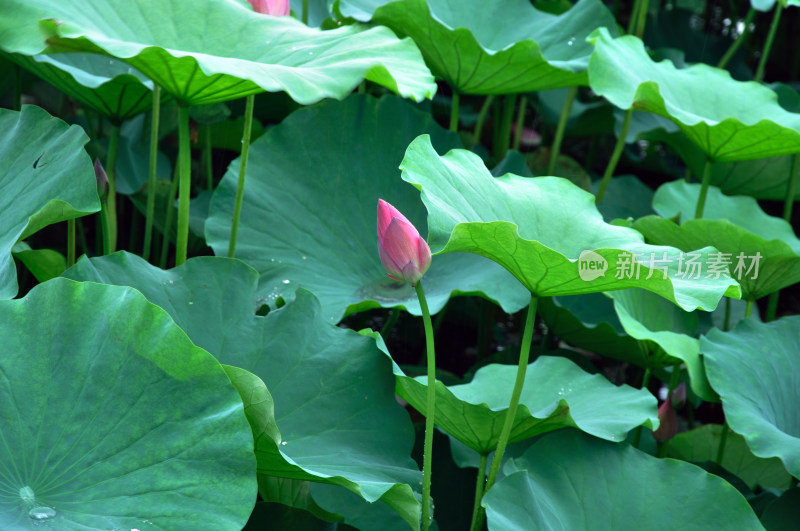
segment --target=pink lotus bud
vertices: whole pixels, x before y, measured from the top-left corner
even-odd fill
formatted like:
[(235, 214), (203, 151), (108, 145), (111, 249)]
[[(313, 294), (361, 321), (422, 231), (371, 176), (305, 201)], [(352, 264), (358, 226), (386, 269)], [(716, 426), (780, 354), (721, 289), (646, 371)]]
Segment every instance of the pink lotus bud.
[(275, 16), (282, 16), (289, 15), (290, 11), (290, 0), (247, 0), (253, 7), (254, 11), (263, 14)]
[(102, 165), (97, 158), (94, 164), (94, 168), (96, 179), (97, 189), (98, 195), (104, 202), (108, 195), (109, 183), (107, 175)]
[(431, 260), (431, 252), (427, 243), (420, 235), (416, 228), (395, 207), (379, 198), (377, 210), (378, 249), (381, 262), (389, 277), (395, 280), (415, 284), (420, 280), (430, 266)]
[(654, 439), (660, 442), (664, 442), (670, 439), (676, 435), (678, 430), (678, 420), (676, 412), (672, 405), (671, 395), (658, 407), (658, 414), (660, 425), (658, 429), (653, 434)]

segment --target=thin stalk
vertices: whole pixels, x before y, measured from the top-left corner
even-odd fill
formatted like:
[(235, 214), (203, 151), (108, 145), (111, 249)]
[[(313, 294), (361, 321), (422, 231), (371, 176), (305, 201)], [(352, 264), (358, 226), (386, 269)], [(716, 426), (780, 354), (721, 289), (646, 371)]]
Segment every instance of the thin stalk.
[(527, 96), (521, 96), (520, 102), (517, 114), (515, 123), (516, 123), (515, 135), (513, 145), (513, 150), (519, 150), (523, 128), (525, 116), (527, 105)]
[(203, 152), (203, 159), (204, 171), (206, 178), (206, 190), (213, 190), (213, 177), (212, 156), (211, 125), (203, 125), (203, 132), (204, 143)]
[(729, 331), (730, 329), (731, 306), (732, 304), (730, 297), (725, 297), (725, 309), (723, 325), (723, 331)]
[[(648, 389), (649, 382), (651, 375), (651, 371), (648, 366), (645, 370), (643, 375), (641, 389)], [(641, 438), (642, 430), (642, 426), (638, 426), (634, 435), (634, 438), (632, 442), (632, 447), (638, 448)]]
[(708, 188), (710, 183), (711, 167), (711, 160), (707, 158), (704, 165), (701, 183), (701, 189), (699, 194), (695, 212), (695, 219), (701, 219), (703, 215)]
[(187, 257), (188, 243), (190, 198), (191, 192), (191, 155), (189, 121), (189, 105), (178, 105), (178, 166), (179, 170), (178, 211), (176, 254), (175, 265), (179, 266), (185, 263)]
[(673, 365), (673, 368), (668, 385), (668, 393), (672, 392), (678, 387), (680, 379), (681, 367), (680, 363)]
[(366, 94), (366, 80), (363, 80), (359, 85), (357, 91), (358, 94)]
[(648, 0), (641, 0), (641, 2), (637, 14), (636, 28), (634, 33), (638, 38), (642, 39), (645, 28), (646, 23), (646, 19), (648, 11)]
[(248, 159), (254, 107), (254, 95), (248, 95), (246, 101), (245, 120), (243, 133), (238, 180), (236, 192), (230, 239), (229, 242), (228, 257), (232, 258), (235, 257), (235, 251), (237, 240), (239, 223), (241, 214)]
[(174, 204), (178, 192), (179, 176), (179, 167), (176, 165), (172, 179), (169, 195), (166, 207), (165, 222), (160, 256), (159, 259), (159, 268), (165, 269), (167, 263), (170, 239), (174, 215)]
[(513, 119), (516, 95), (512, 94), (504, 96), (499, 134), (498, 139), (498, 143), (495, 147), (495, 154), (498, 162), (504, 158), (510, 146), (512, 120)]
[(752, 312), (754, 304), (754, 299), (750, 298), (746, 300), (746, 305), (744, 318), (746, 319), (751, 317)]
[(494, 95), (490, 95), (486, 97), (486, 98), (480, 110), (477, 118), (475, 127), (473, 135), (476, 143), (479, 143), (486, 117), (489, 109), (494, 99)]
[(108, 212), (107, 203), (106, 201), (101, 201), (101, 209), (100, 214), (102, 237), (102, 243), (103, 255), (109, 255), (112, 251), (112, 247), (110, 223)]
[(67, 221), (67, 268), (71, 267), (75, 264), (76, 250), (76, 222), (74, 218)]
[[(798, 176), (798, 168), (800, 165), (800, 154), (795, 154), (792, 158), (790, 169), (790, 177), (787, 186), (787, 191), (784, 204), (783, 219), (790, 223), (792, 214), (793, 206), (795, 199)], [(776, 317), (780, 290), (769, 295), (768, 306), (766, 314), (766, 322), (774, 321)]]
[(573, 86), (568, 90), (565, 102), (564, 102), (551, 149), (547, 172), (547, 175), (551, 176), (555, 175), (555, 169), (561, 145), (568, 120), (574, 100), (577, 94), (578, 86)]
[(460, 95), (455, 89), (452, 94), (451, 110), (449, 126), (449, 130), (452, 132), (458, 132), (459, 115)]
[(430, 505), (431, 475), (433, 439), (435, 410), (435, 357), (433, 332), (430, 314), (421, 282), (417, 282), (415, 287), (421, 308), (426, 339), (427, 363), (427, 396), (423, 462), (422, 516), (422, 530), (427, 531), (432, 520), (432, 515)]
[(474, 501), (473, 510), (470, 528), (471, 531), (476, 531), (476, 524), (479, 517), (481, 502), (483, 495), (486, 476), (486, 469), (488, 454), (481, 453), (477, 476)]
[(744, 29), (741, 34), (737, 37), (718, 63), (717, 67), (721, 69), (725, 68), (728, 63), (737, 51), (746, 40), (749, 34), (748, 29), (755, 15), (756, 11), (752, 6), (747, 13), (744, 22)]
[(117, 213), (116, 190), (115, 182), (116, 166), (120, 137), (120, 132), (121, 128), (119, 123), (112, 123), (111, 133), (109, 139), (109, 145), (107, 155), (105, 168), (108, 180), (108, 188), (107, 203), (110, 244), (110, 249), (109, 253), (113, 253), (116, 248), (117, 240)]
[(766, 63), (771, 50), (780, 20), (781, 14), (783, 9), (780, 2), (775, 2), (775, 12), (765, 43), (755, 76), (755, 81), (760, 82), (763, 80), (765, 71)]
[(149, 170), (148, 179), (148, 191), (146, 207), (146, 212), (145, 231), (143, 249), (143, 256), (144, 260), (149, 260), (152, 243), (153, 224), (155, 204), (155, 196), (158, 144), (158, 136), (160, 117), (160, 85), (154, 84), (153, 92), (151, 128), (150, 137)]
[(638, 15), (641, 8), (641, 0), (635, 0), (634, 6), (629, 19), (629, 23), (627, 29), (627, 34), (633, 34), (636, 28), (636, 24), (638, 23)]
[(386, 321), (381, 329), (380, 334), (385, 342), (387, 339), (389, 334), (399, 319), (400, 311), (398, 308), (393, 308), (390, 313)]
[(15, 75), (14, 80), (13, 106), (13, 110), (20, 112), (21, 108), (22, 84), (22, 70), (20, 66), (15, 63), (14, 66), (14, 71)]
[(83, 254), (88, 255), (89, 253), (88, 243), (85, 234), (82, 220), (79, 218), (76, 219), (77, 225), (77, 238)]
[(722, 461), (724, 454), (729, 428), (726, 420), (722, 426), (722, 431), (715, 461), (718, 465), (722, 466)]
[(532, 293), (524, 327), (517, 373), (509, 405), (492, 462), (490, 468), (485, 491), (489, 491), (496, 480), (514, 421), (521, 393), (524, 383), (529, 359), (538, 300)]
[(603, 198), (615, 170), (624, 148), (633, 112), (633, 106), (626, 111), (618, 138), (610, 159), (602, 178), (596, 197), (596, 202), (600, 202)]
[(301, 19), (302, 23), (307, 25), (308, 23), (309, 5), (309, 1), (307, 0), (302, 0), (302, 4)]

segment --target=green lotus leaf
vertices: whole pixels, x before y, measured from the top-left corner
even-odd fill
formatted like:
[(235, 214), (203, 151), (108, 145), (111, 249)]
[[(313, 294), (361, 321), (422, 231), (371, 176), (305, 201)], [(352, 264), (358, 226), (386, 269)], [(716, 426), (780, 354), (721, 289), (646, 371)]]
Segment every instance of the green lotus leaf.
[(19, 113), (0, 108), (0, 230), (0, 299), (12, 298), (17, 294), (16, 272), (11, 252), (16, 242), (51, 224), (99, 211), (100, 206), (92, 163), (83, 148), (89, 139), (79, 126), (70, 126), (58, 119), (53, 119), (44, 109), (25, 105)]
[(713, 329), (701, 339), (700, 347), (704, 357), (710, 385), (720, 394), (727, 421), (731, 429), (745, 438), (754, 455), (765, 458), (778, 457), (793, 476), (800, 476), (800, 415), (797, 397), (800, 374), (800, 340), (797, 333), (800, 316), (791, 316), (766, 324), (750, 319), (740, 322), (731, 333)]
[[(728, 432), (720, 465), (743, 480), (751, 490), (759, 486), (778, 489), (785, 489), (792, 483), (792, 479), (781, 461), (775, 457), (767, 459), (756, 457), (750, 450), (744, 438), (736, 433)], [(670, 439), (667, 448), (668, 456), (674, 458), (698, 463), (716, 461), (722, 433), (722, 426), (717, 424), (708, 424), (690, 431), (681, 433)]]
[(572, 430), (565, 430), (545, 436), (532, 445), (522, 457), (508, 461), (504, 468), (506, 475), (484, 497), (489, 530), (589, 529), (763, 529), (744, 497), (728, 482), (688, 463), (666, 459), (657, 459), (628, 445), (611, 444)]
[(43, 282), (59, 276), (65, 271), (67, 267), (64, 255), (57, 251), (50, 249), (33, 249), (25, 242), (18, 242), (12, 249), (13, 256), (23, 264), (39, 282)]
[[(727, 270), (741, 285), (743, 299), (756, 299), (800, 281), (800, 241), (795, 235), (791, 226), (783, 219), (767, 215), (753, 198), (745, 196), (725, 196), (716, 187), (709, 187), (703, 219), (692, 219), (701, 185), (676, 181), (661, 186), (654, 196), (653, 208), (663, 217), (647, 216), (636, 221), (633, 226), (651, 242), (675, 246), (687, 252), (701, 245), (711, 245), (723, 253), (712, 258), (718, 268)], [(680, 225), (668, 218), (686, 219)]]
[(152, 104), (152, 82), (130, 65), (116, 59), (101, 55), (85, 53), (64, 53), (58, 54), (27, 56), (18, 54), (10, 54), (11, 59), (49, 83), (68, 96), (77, 100), (94, 111), (114, 121), (120, 122), (133, 117), (149, 109)]
[(401, 0), (388, 3), (384, 0), (339, 0), (339, 9), (343, 15), (362, 20), (370, 20), (389, 27), (401, 36), (410, 36), (421, 50), (426, 62), (436, 76), (445, 80), (458, 92), (468, 94), (511, 94), (587, 84), (586, 68), (592, 48), (585, 39), (596, 27), (607, 27), (616, 35), (616, 22), (606, 7), (598, 0), (580, 0), (572, 9), (558, 16), (535, 9), (528, 0), (506, 0), (502, 2), (487, 2), (479, 0), (466, 0), (454, 3), (447, 0)]
[(274, 17), (261, 15), (242, 2), (210, 0), (148, 0), (132, 3), (120, 3), (113, 0), (48, 0), (32, 3), (21, 0), (1, 0), (0, 9), (8, 15), (0, 21), (0, 49), (25, 55), (66, 51), (99, 53), (118, 58), (136, 68), (181, 102), (192, 105), (206, 104), (234, 99), (262, 91), (286, 92), (299, 103), (308, 104), (327, 98), (343, 98), (364, 79), (383, 85), (403, 96), (419, 100), (432, 97), (436, 87), (419, 51), (410, 39), (400, 40), (386, 27), (345, 26), (327, 32), (309, 28), (292, 17)]
[[(788, 192), (789, 181), (793, 171), (800, 171), (800, 164), (791, 162), (797, 155), (776, 157), (729, 163), (719, 163), (712, 165), (710, 173), (710, 184), (719, 187), (726, 195), (746, 195), (759, 199), (784, 200)], [(800, 197), (800, 190), (796, 190), (795, 195), (795, 201)]]
[[(642, 424), (654, 430), (658, 427), (656, 398), (646, 390), (638, 390), (626, 385), (617, 387), (601, 375), (588, 374), (566, 358), (542, 356), (528, 366), (524, 385), (509, 440), (512, 443), (564, 427), (576, 427), (595, 436), (614, 441), (623, 441), (630, 430)], [(495, 449), (507, 412), (517, 370), (516, 366), (492, 364), (479, 369), (470, 383), (446, 387), (441, 381), (436, 381), (436, 408), (435, 421), (438, 428), (479, 453), (487, 454)], [(424, 415), (426, 411), (427, 377), (411, 378), (403, 374), (399, 367), (395, 367), (397, 394)]]
[[(102, 258), (82, 259), (64, 275), (76, 279), (131, 286), (142, 292), (151, 302), (165, 309), (195, 344), (209, 351), (236, 374), (233, 380), (244, 401), (247, 414), (256, 437), (256, 453), (259, 475), (342, 485), (371, 503), (381, 499), (414, 528), (419, 520), (420, 505), (411, 486), (421, 482), (421, 475), (410, 455), (413, 444), (413, 430), (406, 412), (395, 400), (391, 363), (370, 338), (328, 324), (313, 294), (299, 289), (295, 301), (262, 317), (256, 314), (257, 272), (239, 260), (216, 257), (195, 257), (181, 266), (164, 272), (131, 253), (119, 252)], [(327, 511), (336, 512), (336, 507), (324, 507)]]
[[(735, 281), (723, 277), (688, 280), (679, 269), (681, 251), (675, 248), (646, 245), (637, 230), (606, 224), (594, 204), (594, 197), (566, 180), (555, 177), (525, 178), (508, 174), (495, 179), (477, 156), (465, 150), (453, 150), (442, 157), (438, 155), (427, 136), (423, 134), (412, 142), (401, 165), (404, 179), (417, 187), (428, 210), (429, 243), (433, 253), (468, 252), (479, 254), (500, 263), (537, 296), (571, 295), (640, 287), (673, 301), (687, 311), (697, 308), (713, 309), (724, 293), (738, 297), (739, 289)], [(707, 247), (697, 251), (704, 263), (715, 250)]]
[(648, 57), (641, 40), (633, 36), (626, 36), (615, 39), (605, 28), (600, 28), (590, 38), (596, 46), (588, 65), (589, 81), (592, 90), (622, 109), (632, 108), (659, 114), (675, 122), (685, 135), (713, 161), (737, 161), (797, 153), (800, 140), (800, 114), (787, 112), (778, 103), (775, 92), (755, 82), (740, 82), (733, 80), (728, 72), (703, 64), (697, 64), (684, 69), (677, 69), (670, 61), (654, 62)]
[[(414, 287), (389, 280), (380, 262), (377, 250), (376, 213), (378, 197), (389, 201), (421, 229), (425, 210), (416, 191), (401, 180), (397, 168), (406, 147), (420, 131), (429, 131), (436, 145), (446, 149), (460, 145), (457, 136), (439, 127), (429, 114), (416, 111), (408, 103), (390, 95), (380, 99), (355, 95), (342, 102), (326, 102), (315, 107), (298, 110), (251, 145), (236, 255), (260, 271), (259, 296), (273, 307), (278, 299), (291, 300), (298, 285), (315, 292), (329, 321), (336, 322), (346, 314), (377, 307), (401, 307), (416, 315), (421, 315)], [(480, 294), (497, 302), (510, 314), (526, 306), (530, 295), (508, 272), (485, 258), (467, 254), (435, 257), (423, 282), (431, 311), (438, 312), (452, 294)], [(206, 227), (206, 239), (217, 255), (227, 255), (238, 170), (238, 158), (230, 167), (214, 194)]]
[(786, 491), (776, 500), (766, 507), (761, 517), (761, 521), (764, 526), (771, 531), (791, 531), (796, 524), (796, 509), (800, 500), (800, 487), (795, 487)]
[(245, 524), (255, 501), (257, 485), (253, 438), (238, 395), (219, 364), (210, 354), (193, 345), (163, 310), (147, 302), (141, 294), (131, 288), (74, 282), (59, 277), (36, 287), (22, 299), (0, 302), (0, 334), (4, 339), (0, 387), (0, 439), (4, 447), (0, 459), (0, 529), (59, 529), (68, 530), (136, 528), (173, 529), (238, 530)]

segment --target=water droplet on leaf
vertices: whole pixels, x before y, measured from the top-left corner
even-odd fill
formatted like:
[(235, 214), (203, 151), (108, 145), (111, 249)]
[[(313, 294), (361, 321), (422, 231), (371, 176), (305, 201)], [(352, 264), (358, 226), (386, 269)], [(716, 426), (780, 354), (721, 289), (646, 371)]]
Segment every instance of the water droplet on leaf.
[(28, 514), (31, 519), (36, 520), (46, 520), (55, 517), (57, 513), (53, 508), (45, 506), (38, 506), (31, 509)]

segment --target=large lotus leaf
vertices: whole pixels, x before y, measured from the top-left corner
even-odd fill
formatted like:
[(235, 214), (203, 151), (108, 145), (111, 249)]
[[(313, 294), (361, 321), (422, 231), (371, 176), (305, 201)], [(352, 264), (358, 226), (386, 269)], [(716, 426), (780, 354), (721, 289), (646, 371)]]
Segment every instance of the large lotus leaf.
[[(660, 186), (654, 197), (653, 207), (662, 217), (648, 216), (636, 221), (633, 226), (650, 241), (677, 247), (688, 252), (702, 245), (711, 245), (723, 253), (711, 259), (741, 283), (743, 298), (756, 299), (800, 281), (800, 241), (795, 235), (791, 226), (783, 219), (767, 215), (753, 198), (745, 196), (725, 196), (716, 187), (709, 187), (703, 219), (692, 219), (701, 185), (677, 181)], [(688, 219), (679, 225), (669, 218), (675, 218)], [(690, 272), (687, 264), (686, 271), (691, 278), (698, 276), (694, 270)]]
[[(422, 134), (409, 146), (402, 164), (403, 178), (421, 190), (422, 199), (428, 209), (429, 243), (434, 254), (461, 251), (483, 255), (503, 265), (536, 296), (571, 295), (640, 287), (673, 301), (687, 311), (697, 308), (713, 309), (727, 289), (729, 295), (738, 296), (739, 288), (731, 278), (706, 278), (687, 280), (678, 269), (681, 252), (676, 248), (645, 245), (641, 235), (634, 229), (606, 224), (594, 204), (594, 196), (563, 179), (555, 177), (525, 178), (508, 174), (495, 179), (477, 156), (465, 150), (453, 150), (442, 157), (438, 155), (427, 136)], [(698, 251), (701, 263), (716, 250), (707, 247)]]
[[(777, 458), (762, 459), (752, 454), (743, 436), (730, 431), (726, 436), (721, 466), (743, 480), (751, 490), (758, 486), (780, 489), (785, 489), (791, 485), (792, 479), (781, 461)], [(722, 426), (717, 424), (708, 424), (699, 428), (678, 434), (668, 442), (667, 450), (669, 457), (700, 463), (716, 461), (722, 433)]]
[(139, 292), (129, 288), (76, 282), (59, 278), (35, 287), (24, 299), (0, 302), (0, 336), (4, 340), (0, 366), (0, 442), (0, 529), (148, 529), (241, 529), (252, 510), (257, 490), (253, 439), (239, 397), (219, 363), (205, 351), (193, 345), (163, 310), (149, 303)]
[[(149, 109), (152, 104), (152, 82), (131, 66), (119, 60), (96, 54), (82, 53), (65, 53), (59, 54), (28, 56), (17, 54), (9, 55), (14, 61), (54, 86), (62, 92), (102, 115), (116, 121), (125, 120)], [(164, 98), (169, 98), (165, 93)]]
[(432, 97), (436, 87), (419, 51), (410, 39), (400, 40), (385, 27), (346, 26), (325, 32), (310, 28), (291, 17), (271, 17), (256, 13), (245, 4), (228, 0), (146, 0), (120, 3), (115, 0), (44, 0), (33, 3), (22, 0), (0, 0), (0, 11), (6, 14), (0, 22), (0, 49), (32, 56), (44, 52), (75, 51), (100, 53), (119, 58), (136, 68), (181, 102), (194, 105), (224, 101), (263, 91), (285, 91), (299, 103), (308, 104), (328, 97), (342, 99), (365, 78), (416, 100)]
[(463, 0), (457, 3), (446, 0), (402, 0), (388, 3), (384, 0), (339, 0), (341, 14), (363, 20), (371, 20), (389, 27), (402, 36), (410, 36), (419, 47), (433, 73), (446, 81), (458, 92), (468, 94), (508, 94), (587, 84), (586, 70), (592, 48), (585, 39), (594, 29), (603, 26), (616, 34), (616, 24), (612, 15), (599, 0), (581, 0), (566, 13), (555, 15), (537, 10), (526, 0), (505, 0), (501, 2), (487, 2), (483, 0)]
[(653, 62), (646, 53), (642, 41), (632, 35), (615, 39), (602, 27), (592, 37), (596, 49), (590, 59), (588, 69), (590, 87), (622, 109), (633, 108), (658, 114), (671, 119), (711, 159), (717, 161), (735, 161), (797, 153), (800, 140), (800, 114), (787, 112), (778, 104), (775, 92), (755, 82), (741, 82), (733, 80), (728, 72), (701, 63), (684, 69), (678, 69), (669, 61)]
[(652, 342), (662, 349), (666, 356), (662, 355), (655, 349), (651, 349), (652, 357), (646, 360), (646, 367), (661, 367), (681, 361), (685, 363), (693, 391), (705, 400), (716, 401), (717, 397), (709, 385), (700, 355), (698, 339), (694, 338), (698, 325), (698, 317), (696, 313), (686, 312), (649, 292), (634, 289), (614, 292), (610, 294), (614, 299), (614, 306), (620, 322), (628, 335), (639, 340)]
[[(796, 163), (793, 168), (792, 159), (797, 155), (793, 155), (744, 161), (733, 163), (719, 163), (712, 165), (710, 182), (721, 189), (727, 195), (747, 195), (758, 199), (785, 200), (788, 190), (788, 186), (793, 170), (796, 172), (800, 171), (800, 162)], [(795, 201), (800, 197), (800, 188), (795, 193)]]
[[(658, 426), (656, 398), (646, 390), (638, 390), (626, 385), (617, 387), (601, 375), (588, 374), (566, 358), (542, 356), (528, 366), (519, 405), (509, 439), (511, 443), (564, 427), (576, 427), (595, 436), (614, 441), (624, 441), (628, 431), (641, 424), (655, 430)], [(436, 382), (436, 407), (435, 420), (437, 427), (479, 453), (487, 454), (495, 449), (507, 412), (517, 370), (517, 366), (493, 364), (478, 369), (471, 383), (447, 387), (439, 381)], [(395, 367), (397, 379), (397, 394), (422, 413), (426, 413), (427, 377), (409, 378)]]
[(761, 516), (761, 523), (770, 531), (793, 531), (797, 523), (797, 508), (800, 503), (800, 487), (795, 487), (786, 491), (776, 500), (766, 507)]
[[(397, 167), (409, 142), (420, 132), (429, 131), (436, 145), (446, 149), (460, 145), (457, 136), (439, 127), (428, 113), (419, 112), (403, 101), (390, 95), (379, 100), (356, 95), (343, 102), (329, 102), (297, 111), (252, 144), (236, 253), (261, 272), (259, 295), (273, 306), (278, 296), (290, 301), (298, 284), (314, 292), (323, 306), (323, 312), (332, 321), (337, 321), (345, 314), (376, 307), (403, 307), (417, 316), (421, 313), (414, 288), (388, 279), (380, 263), (377, 250), (376, 209), (378, 197), (389, 201), (422, 229), (425, 210), (417, 192), (400, 179)], [(483, 257), (462, 254), (435, 258), (423, 282), (431, 311), (438, 312), (452, 293), (481, 293), (500, 304), (510, 314), (524, 307), (530, 298), (526, 290), (505, 270)], [(217, 255), (227, 254), (239, 162), (234, 161), (214, 194), (206, 227), (206, 239)]]
[(631, 362), (641, 366), (646, 360), (646, 352), (637, 341), (626, 334), (614, 310), (614, 301), (602, 293), (595, 293), (564, 297), (547, 297), (540, 300), (537, 312), (553, 333), (571, 345), (613, 358)]
[(487, 493), (483, 502), (490, 531), (555, 529), (560, 530), (580, 529), (593, 530), (618, 529), (733, 529), (740, 530), (763, 529), (744, 497), (728, 482), (688, 463), (667, 459), (657, 459), (630, 446), (613, 444), (590, 437), (573, 430), (566, 430), (545, 436), (530, 447), (522, 457), (508, 461), (504, 468), (506, 476)]
[(797, 398), (800, 387), (800, 338), (797, 332), (800, 325), (800, 316), (793, 316), (765, 324), (750, 319), (740, 322), (732, 332), (724, 332), (714, 329), (701, 339), (701, 351), (705, 358), (709, 381), (721, 398), (726, 418), (731, 429), (744, 437), (753, 453), (760, 457), (779, 457), (792, 475), (800, 477), (800, 403)]
[[(413, 430), (406, 412), (395, 400), (391, 363), (371, 339), (330, 325), (321, 315), (319, 304), (311, 293), (300, 289), (295, 301), (262, 317), (255, 314), (258, 273), (239, 260), (213, 257), (194, 258), (174, 269), (163, 271), (132, 254), (120, 252), (102, 258), (82, 259), (64, 275), (77, 279), (132, 286), (141, 291), (150, 301), (164, 308), (195, 343), (215, 355), (220, 362), (249, 371), (235, 382), (246, 403), (248, 416), (257, 435), (258, 474), (342, 485), (371, 502), (381, 499), (410, 523), (419, 521), (419, 504), (410, 485), (417, 485), (422, 477), (410, 455), (413, 444)], [(274, 415), (266, 400), (269, 394), (274, 401)]]
[(16, 242), (51, 224), (99, 211), (100, 207), (92, 163), (83, 148), (88, 138), (80, 127), (67, 125), (63, 121), (53, 118), (43, 109), (32, 106), (24, 106), (20, 112), (0, 110), (0, 227), (0, 299), (11, 298), (17, 294), (16, 272), (11, 252)]

